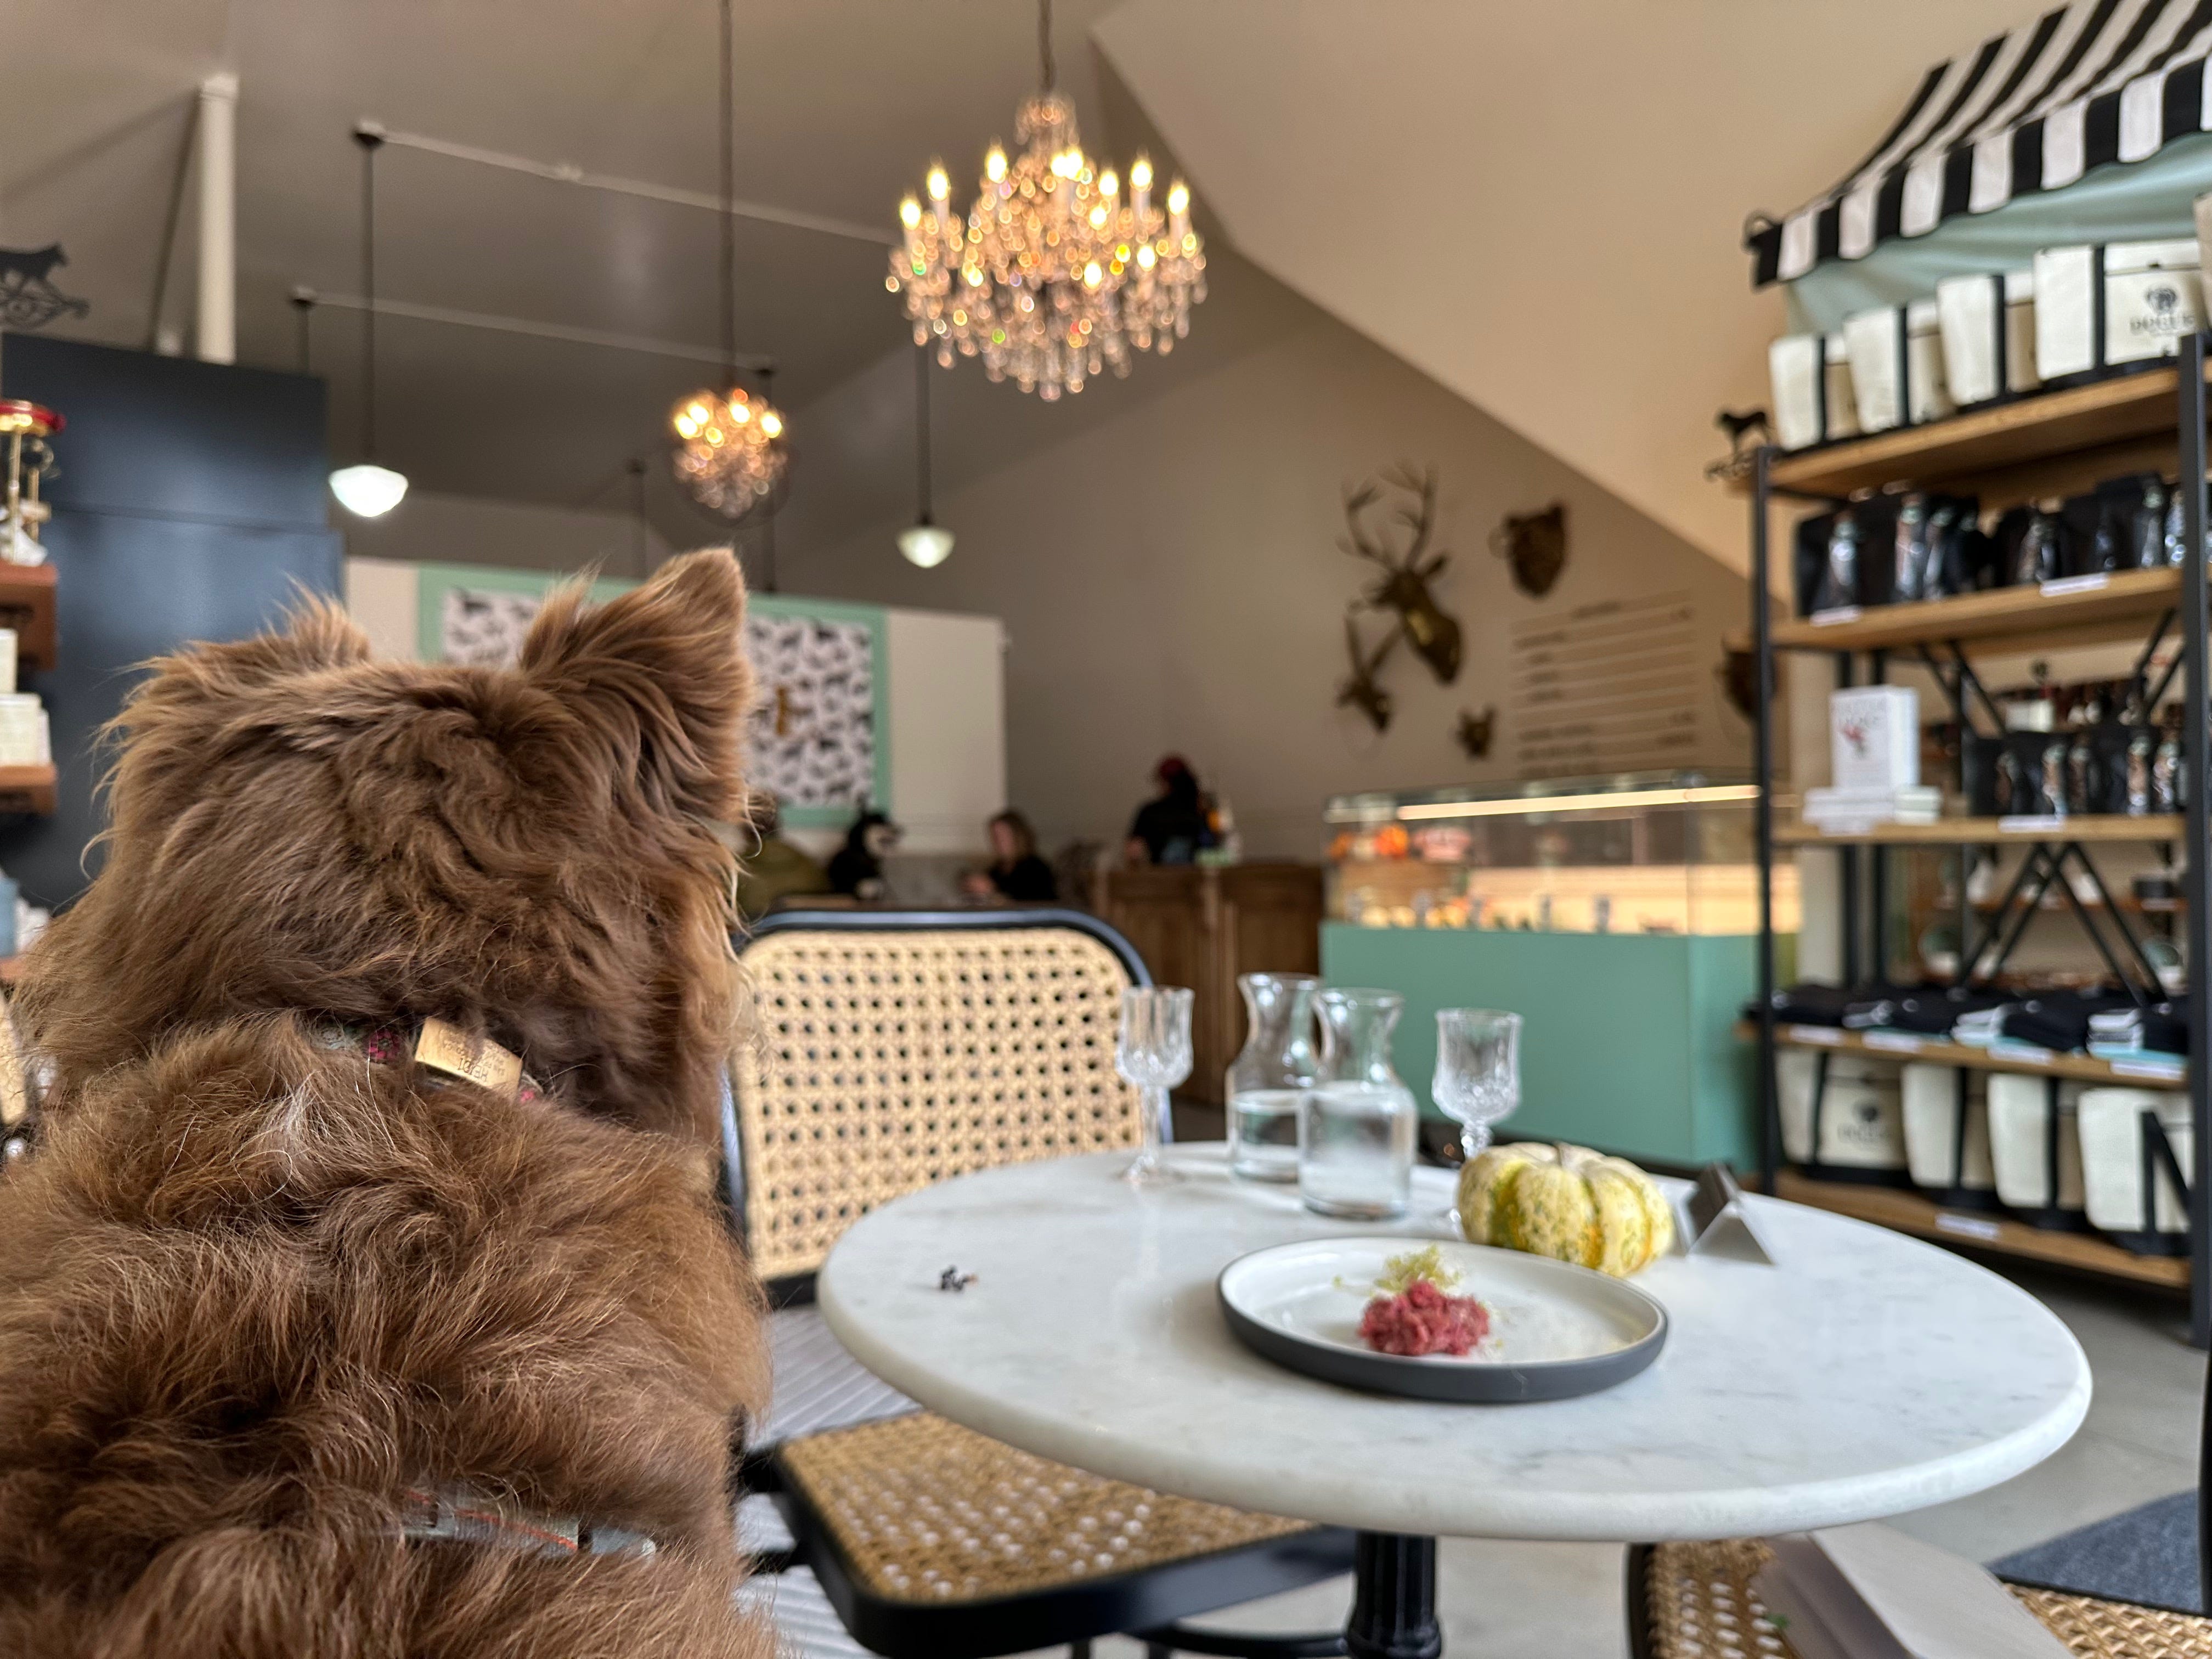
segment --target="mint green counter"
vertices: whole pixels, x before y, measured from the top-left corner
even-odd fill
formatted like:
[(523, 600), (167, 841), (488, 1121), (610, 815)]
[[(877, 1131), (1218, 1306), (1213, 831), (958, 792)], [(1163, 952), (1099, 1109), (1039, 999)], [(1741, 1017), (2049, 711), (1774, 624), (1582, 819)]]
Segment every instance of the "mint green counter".
[[(1407, 1007), (1395, 1036), (1395, 1065), (1427, 1110), (1435, 1053), (1435, 1012), (1444, 1006), (1486, 1006), (1522, 1014), (1522, 1107), (1498, 1129), (1498, 1139), (1564, 1139), (1633, 1158), (1686, 1165), (1724, 1158), (1744, 1169), (1757, 1163), (1754, 1049), (1734, 1037), (1731, 1028), (1756, 989), (1755, 938), (1379, 928), (1328, 921), (1322, 928), (1322, 973), (1329, 985), (1383, 987), (1403, 994)], [(1786, 971), (1789, 940), (1778, 940), (1778, 971)]]

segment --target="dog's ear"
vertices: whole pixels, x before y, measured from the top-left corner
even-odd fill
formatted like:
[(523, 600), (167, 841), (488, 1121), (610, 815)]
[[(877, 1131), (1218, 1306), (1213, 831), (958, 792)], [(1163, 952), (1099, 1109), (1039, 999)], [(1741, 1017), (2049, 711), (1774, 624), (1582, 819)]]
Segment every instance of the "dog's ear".
[(580, 583), (552, 594), (536, 618), (521, 650), (519, 666), (531, 679), (556, 695), (613, 748), (622, 770), (637, 777), (668, 804), (726, 820), (742, 811), (738, 748), (750, 702), (750, 678), (744, 653), (744, 590), (741, 572), (731, 550), (709, 549), (671, 561), (648, 583), (603, 605), (587, 606)]

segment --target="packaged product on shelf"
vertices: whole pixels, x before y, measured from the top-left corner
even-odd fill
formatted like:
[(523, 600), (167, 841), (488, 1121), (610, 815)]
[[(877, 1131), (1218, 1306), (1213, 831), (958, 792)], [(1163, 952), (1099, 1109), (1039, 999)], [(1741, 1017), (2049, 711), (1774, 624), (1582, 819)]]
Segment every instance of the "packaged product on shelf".
[(2069, 534), (2064, 518), (2064, 501), (2057, 497), (2008, 509), (1999, 519), (1995, 533), (2001, 586), (2034, 585), (2059, 579), (2068, 573)]
[(1942, 345), (1937, 302), (1932, 297), (1911, 302), (1905, 308), (1905, 370), (1906, 418), (1914, 424), (1945, 418), (1955, 413), (1957, 407), (1948, 386)]
[(15, 629), (0, 628), (0, 695), (14, 694), (17, 690), (18, 635)]
[(1917, 1186), (1948, 1194), (1984, 1194), (1995, 1199), (1995, 1178), (1990, 1147), (1986, 1073), (1971, 1069), (1913, 1062), (1902, 1067), (1901, 1109), (1909, 1170)]
[(2100, 338), (2096, 328), (2099, 292), (2102, 283), (2102, 249), (2094, 246), (2068, 246), (2037, 251), (2033, 263), (2035, 298), (2036, 358), (2039, 373), (2045, 382), (2093, 373), (2100, 365)]
[(33, 694), (0, 695), (0, 766), (32, 766), (48, 763), (51, 742), (46, 734), (44, 711), (40, 698)]
[(1844, 327), (1859, 424), (1865, 434), (1881, 433), (1905, 424), (1909, 410), (1906, 316), (1903, 307), (1885, 306), (1847, 316)]
[(2147, 1115), (2157, 1123), (2184, 1175), (2191, 1168), (2195, 1144), (2186, 1094), (2130, 1087), (2094, 1087), (2082, 1090), (2076, 1106), (2085, 1213), (2091, 1224), (2137, 1252), (2178, 1253), (2185, 1249), (2188, 1215), (2185, 1193), (2178, 1189), (2144, 1121)]
[(1886, 793), (1917, 788), (1919, 785), (1920, 737), (1917, 693), (1910, 687), (1882, 685), (1833, 691), (1830, 696), (1830, 729), (1832, 785), (1842, 790)]
[(2181, 338), (2202, 328), (2204, 317), (2197, 243), (2192, 240), (2107, 245), (2104, 251), (2105, 362), (2116, 365), (2176, 355)]
[(2194, 239), (2055, 247), (2037, 252), (2034, 266), (2037, 363), (2045, 380), (2062, 380), (2175, 354), (2181, 338), (2202, 326), (2204, 315), (2197, 245)]
[(1796, 1164), (1905, 1176), (1907, 1166), (1903, 1131), (1899, 1064), (1851, 1053), (1787, 1048), (1778, 1055), (1778, 1095), (1784, 1157)]
[(1805, 334), (1778, 337), (1770, 346), (1770, 374), (1776, 442), (1784, 450), (1801, 449), (1824, 441), (1858, 435), (1861, 431), (1846, 344), (1842, 337)]
[(1820, 441), (1824, 435), (1824, 368), (1821, 337), (1814, 334), (1778, 337), (1769, 347), (1770, 378), (1775, 438), (1778, 447), (1786, 451), (1805, 448)]
[(2035, 363), (2033, 278), (2029, 271), (1952, 276), (1938, 283), (1936, 298), (1948, 390), (1959, 406), (1972, 406), (2006, 394), (2033, 390), (2039, 384)]
[[(2078, 1105), (2083, 1085), (2077, 1082), (2003, 1073), (1992, 1074), (1987, 1088), (1992, 1167), (1998, 1196), (2009, 1207), (2034, 1214), (2048, 1211), (2078, 1214), (2083, 1208), (2082, 1158), (2078, 1128)], [(2051, 1120), (2054, 1096), (2058, 1121), (2053, 1135)], [(2054, 1146), (2057, 1181), (2051, 1179)]]
[(1860, 436), (1865, 429), (1858, 410), (1856, 390), (1852, 380), (1848, 345), (1840, 334), (1823, 337), (1823, 406), (1824, 439), (1834, 441)]

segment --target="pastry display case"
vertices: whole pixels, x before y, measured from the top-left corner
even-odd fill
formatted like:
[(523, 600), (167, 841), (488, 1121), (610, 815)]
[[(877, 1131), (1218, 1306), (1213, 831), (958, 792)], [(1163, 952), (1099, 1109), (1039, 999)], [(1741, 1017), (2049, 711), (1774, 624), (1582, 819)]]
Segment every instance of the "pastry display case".
[[(1359, 927), (1698, 936), (1753, 935), (1759, 927), (1754, 814), (1757, 791), (1747, 777), (1668, 771), (1550, 781), (1494, 787), (1354, 794), (1333, 799), (1327, 808), (1329, 918)], [(1796, 872), (1786, 864), (1774, 870), (1773, 924), (1778, 933), (1796, 932), (1797, 908)]]

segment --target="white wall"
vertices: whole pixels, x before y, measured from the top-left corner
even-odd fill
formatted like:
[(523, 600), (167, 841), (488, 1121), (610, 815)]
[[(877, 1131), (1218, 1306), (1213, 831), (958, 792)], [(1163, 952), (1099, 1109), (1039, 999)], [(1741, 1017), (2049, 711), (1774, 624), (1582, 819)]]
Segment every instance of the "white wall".
[(594, 565), (608, 576), (642, 577), (676, 550), (655, 532), (623, 511), (565, 507), (411, 491), (398, 507), (378, 520), (361, 520), (339, 511), (332, 515), (344, 535), (349, 558), (501, 566), (531, 569), (572, 570)]
[[(1696, 549), (1310, 304), (1281, 294), (1296, 315), (1235, 360), (940, 494), (937, 514), (960, 538), (949, 562), (931, 572), (905, 565), (892, 538), (905, 514), (812, 542), (792, 518), (785, 568), (811, 592), (995, 613), (1006, 618), (1009, 793), (1051, 844), (1079, 836), (1118, 842), (1162, 752), (1182, 750), (1232, 800), (1253, 853), (1311, 859), (1322, 849), (1322, 805), (1334, 792), (1505, 780), (1515, 776), (1508, 644), (1514, 625), (1598, 599), (1681, 592), (1693, 606), (1705, 695), (1697, 758), (1708, 766), (1748, 764), (1748, 726), (1723, 707), (1715, 678), (1722, 635), (1745, 624), (1743, 582)], [(1372, 570), (1338, 550), (1343, 487), (1402, 460), (1437, 465), (1443, 487), (1439, 545), (1453, 551), (1437, 596), (1466, 629), (1466, 661), (1457, 684), (1442, 687), (1402, 651), (1385, 672), (1398, 704), (1387, 734), (1332, 704), (1345, 672), (1344, 609)], [(1568, 503), (1571, 552), (1565, 577), (1540, 602), (1516, 591), (1486, 539), (1503, 514), (1540, 508), (1556, 498)], [(1488, 760), (1467, 758), (1452, 735), (1458, 712), (1499, 708), (1498, 738)], [(1061, 409), (1030, 403), (1030, 419), (1048, 425)]]

